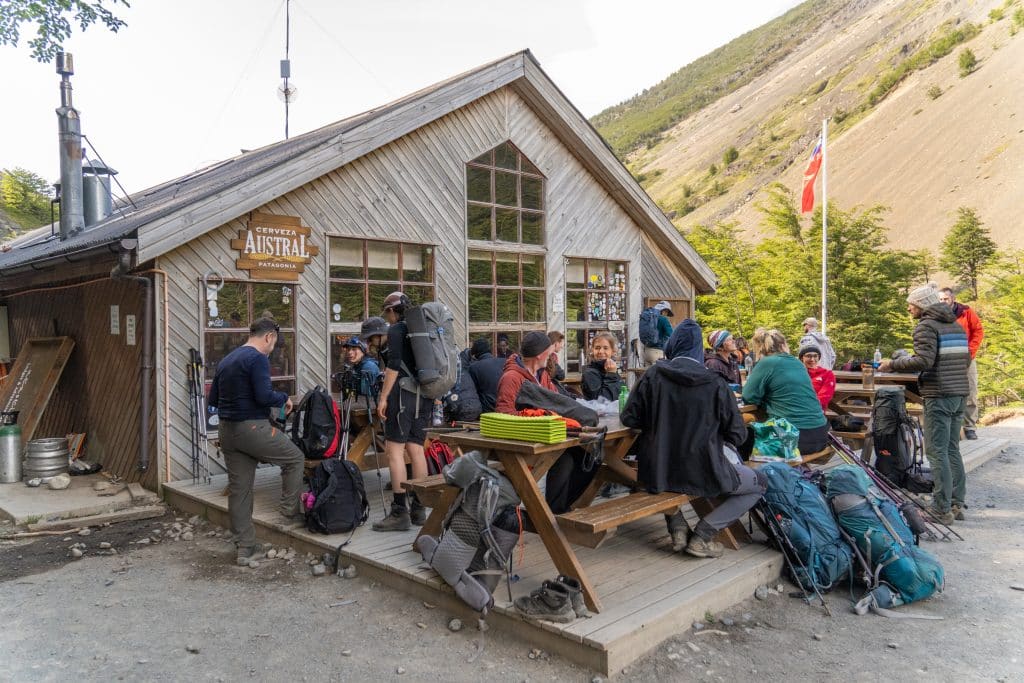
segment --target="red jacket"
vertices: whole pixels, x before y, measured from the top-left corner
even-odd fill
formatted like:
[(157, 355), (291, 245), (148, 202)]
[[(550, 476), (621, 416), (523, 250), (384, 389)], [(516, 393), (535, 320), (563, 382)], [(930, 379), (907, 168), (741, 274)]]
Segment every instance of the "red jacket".
[(968, 339), (968, 345), (971, 359), (974, 358), (983, 340), (984, 335), (982, 325), (979, 317), (970, 307), (962, 304), (956, 303), (954, 306), (954, 312), (957, 316), (957, 322), (964, 330)]
[(834, 373), (830, 370), (823, 368), (819, 366), (812, 369), (808, 368), (808, 372), (813, 387), (823, 410), (827, 411), (829, 403), (834, 395), (836, 387), (836, 381)]
[(513, 414), (517, 412), (515, 405), (516, 398), (523, 383), (529, 381), (539, 384), (546, 389), (557, 392), (557, 388), (552, 382), (546, 369), (542, 368), (540, 372), (540, 380), (521, 364), (521, 359), (517, 353), (508, 358), (505, 364), (504, 371), (498, 384), (495, 410), (500, 413)]

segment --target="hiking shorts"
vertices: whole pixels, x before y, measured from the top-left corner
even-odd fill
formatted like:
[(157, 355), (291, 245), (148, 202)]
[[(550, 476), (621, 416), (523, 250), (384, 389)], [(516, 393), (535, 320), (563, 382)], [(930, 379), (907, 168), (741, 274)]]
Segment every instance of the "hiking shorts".
[(402, 388), (396, 383), (388, 397), (384, 430), (386, 441), (397, 443), (411, 443), (422, 445), (426, 439), (426, 432), (430, 423), (433, 406), (433, 400), (421, 396), (419, 400), (419, 408), (417, 416), (417, 395)]

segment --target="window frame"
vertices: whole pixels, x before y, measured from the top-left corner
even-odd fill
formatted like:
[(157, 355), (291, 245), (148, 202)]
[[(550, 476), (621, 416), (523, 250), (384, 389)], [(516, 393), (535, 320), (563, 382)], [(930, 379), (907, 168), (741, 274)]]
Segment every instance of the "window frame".
[[(475, 242), (543, 248), (546, 244), (547, 231), (546, 178), (527, 156), (510, 141), (505, 141), (466, 163), (465, 177), (466, 217), (466, 238), (471, 242)], [(473, 207), (490, 210), (490, 236), (486, 239), (470, 236), (470, 215)], [(489, 175), (489, 201), (477, 198), (470, 198), (471, 186), (471, 173), (474, 169), (487, 171)], [(515, 176), (515, 205), (498, 202), (497, 173), (510, 174)], [(498, 211), (516, 211), (516, 240), (499, 239)], [(523, 179), (539, 181), (538, 196), (539, 208), (523, 206)], [(539, 218), (539, 241), (523, 242), (523, 215)], [(515, 168), (498, 165), (496, 158), (497, 151), (506, 147), (511, 148), (516, 154)]]
[[(566, 316), (566, 341), (564, 366), (567, 373), (578, 373), (582, 371), (581, 358), (583, 363), (587, 362), (589, 345), (594, 335), (603, 331), (613, 332), (620, 342), (616, 360), (620, 367), (625, 368), (628, 356), (630, 296), (629, 276), (631, 261), (623, 259), (565, 255), (564, 260), (565, 272), (564, 285)], [(569, 312), (572, 294), (583, 295), (583, 310), (587, 316), (585, 320), (570, 320)], [(583, 285), (570, 284), (568, 272), (572, 261), (583, 261)], [(605, 319), (589, 319), (594, 294), (604, 297)], [(604, 282), (599, 286), (590, 287), (591, 275), (597, 274), (592, 268), (592, 264), (601, 264), (601, 276)], [(612, 320), (608, 312), (611, 307), (611, 296), (615, 296), (621, 308), (620, 318)], [(611, 286), (611, 275), (621, 275), (621, 285)], [(572, 346), (577, 352), (570, 356), (569, 350)], [(621, 272), (617, 266), (622, 266)]]

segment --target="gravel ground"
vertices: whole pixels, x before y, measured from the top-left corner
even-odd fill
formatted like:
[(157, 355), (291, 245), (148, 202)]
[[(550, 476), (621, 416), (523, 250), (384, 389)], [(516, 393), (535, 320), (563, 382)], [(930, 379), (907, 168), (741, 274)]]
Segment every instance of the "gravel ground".
[[(451, 615), (364, 578), (313, 577), (306, 556), (262, 561), (254, 570), (232, 566), (233, 552), (221, 530), (198, 520), (191, 540), (172, 540), (174, 523), (187, 525), (189, 520), (169, 514), (165, 518), (110, 526), (80, 538), (76, 534), (0, 543), (0, 680), (343, 680), (550, 680), (591, 681), (595, 674), (548, 655), (507, 634), (487, 633), (485, 653), (472, 663), (478, 633), (470, 625), (455, 633), (446, 628)], [(1009, 588), (1024, 583), (1024, 515), (1020, 503), (1024, 480), (1024, 420), (994, 429), (1015, 440), (1015, 446), (969, 475), (968, 520), (956, 525), (966, 542), (928, 543), (946, 569), (946, 592), (928, 602), (904, 607), (902, 611), (942, 615), (943, 621), (899, 620), (852, 615), (845, 592), (826, 596), (834, 616), (787, 596), (793, 586), (763, 601), (752, 598), (721, 615), (708, 615), (700, 630), (687, 629), (614, 677), (623, 680), (672, 680), (743, 681), (785, 677), (792, 680), (1024, 680), (1024, 655), (1017, 637), (1024, 629), (1024, 593)], [(84, 558), (71, 559), (71, 545), (84, 543)]]

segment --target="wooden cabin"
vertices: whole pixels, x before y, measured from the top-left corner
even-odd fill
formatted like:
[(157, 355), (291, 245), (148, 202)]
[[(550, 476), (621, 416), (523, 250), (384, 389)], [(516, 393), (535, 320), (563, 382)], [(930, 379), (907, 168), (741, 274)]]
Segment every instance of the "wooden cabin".
[[(610, 329), (626, 348), (637, 335), (637, 317), (648, 301), (671, 300), (677, 320), (692, 314), (694, 296), (715, 290), (715, 275), (627, 171), (589, 123), (552, 82), (527, 50), (455, 77), (381, 107), (210, 166), (131, 196), (107, 219), (66, 240), (34, 238), (0, 254), (0, 306), (6, 307), (12, 351), (34, 336), (69, 335), (76, 340), (75, 350), (41, 426), (51, 433), (87, 432), (87, 454), (116, 474), (151, 485), (190, 477), (191, 425), (188, 379), (189, 349), (201, 351), (208, 379), (220, 358), (245, 340), (250, 322), (271, 313), (281, 326), (280, 342), (270, 359), (275, 386), (299, 396), (340, 368), (340, 340), (358, 331), (361, 319), (379, 314), (382, 299), (393, 290), (404, 290), (415, 301), (438, 299), (453, 310), (460, 342), (506, 334), (514, 348), (526, 330), (562, 330), (567, 334), (568, 371), (575, 371), (588, 334)], [(120, 259), (123, 269), (153, 280), (151, 363), (139, 339), (126, 339), (127, 315), (140, 331), (145, 327), (144, 288), (138, 281), (110, 278)], [(152, 373), (147, 472), (138, 471), (141, 418), (140, 377)]]

